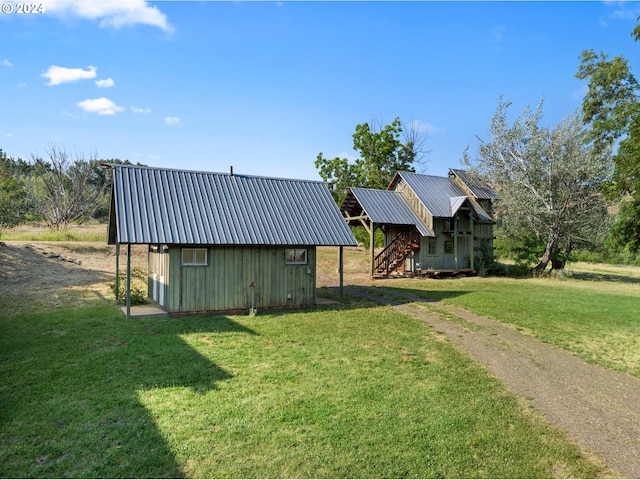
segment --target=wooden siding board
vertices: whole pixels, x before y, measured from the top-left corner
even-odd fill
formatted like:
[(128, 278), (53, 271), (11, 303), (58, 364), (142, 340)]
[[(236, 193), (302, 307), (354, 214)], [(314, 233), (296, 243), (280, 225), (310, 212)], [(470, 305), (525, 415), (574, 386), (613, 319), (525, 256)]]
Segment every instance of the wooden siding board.
[[(208, 247), (208, 266), (181, 266), (181, 246), (170, 247), (169, 260), (169, 281), (171, 288), (166, 292), (167, 310), (171, 312), (209, 311), (240, 309), (249, 309), (252, 305), (252, 289), (255, 296), (255, 308), (307, 305), (315, 302), (315, 273), (316, 247), (298, 246), (307, 249), (307, 265), (289, 265), (285, 263), (285, 246), (270, 247), (234, 246)], [(291, 298), (287, 299), (287, 294), (291, 294)]]

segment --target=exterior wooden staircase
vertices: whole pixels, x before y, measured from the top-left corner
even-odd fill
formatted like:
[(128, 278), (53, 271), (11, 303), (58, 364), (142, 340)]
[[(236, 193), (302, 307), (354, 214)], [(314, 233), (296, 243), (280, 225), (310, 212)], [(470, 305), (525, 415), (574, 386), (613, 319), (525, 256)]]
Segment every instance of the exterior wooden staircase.
[(420, 249), (420, 241), (417, 233), (401, 232), (394, 239), (394, 240), (377, 255), (374, 260), (374, 276), (387, 276), (391, 273), (396, 272), (404, 273), (404, 261), (411, 252), (416, 251)]

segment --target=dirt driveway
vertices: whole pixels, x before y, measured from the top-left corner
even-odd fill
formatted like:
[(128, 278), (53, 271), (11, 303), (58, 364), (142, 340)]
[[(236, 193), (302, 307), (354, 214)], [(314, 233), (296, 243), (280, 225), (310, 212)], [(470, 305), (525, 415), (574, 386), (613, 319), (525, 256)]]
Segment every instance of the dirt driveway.
[(392, 306), (397, 310), (420, 319), (461, 347), (524, 401), (542, 413), (586, 451), (600, 459), (619, 476), (630, 478), (640, 478), (640, 379), (584, 362), (570, 353), (521, 333), (514, 327), (438, 302), (429, 303), (456, 316), (454, 321), (410, 303), (425, 299), (407, 295), (401, 298), (382, 287), (362, 289), (355, 287), (349, 291)]

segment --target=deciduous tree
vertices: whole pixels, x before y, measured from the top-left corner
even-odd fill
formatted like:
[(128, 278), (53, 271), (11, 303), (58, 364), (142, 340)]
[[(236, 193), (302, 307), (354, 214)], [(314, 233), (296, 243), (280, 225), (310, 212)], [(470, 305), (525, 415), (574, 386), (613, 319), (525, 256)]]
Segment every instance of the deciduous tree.
[(37, 156), (33, 157), (32, 164), (39, 165), (37, 174), (32, 176), (28, 185), (28, 192), (37, 211), (52, 229), (66, 229), (70, 223), (82, 218), (91, 216), (99, 206), (99, 200), (104, 193), (105, 184), (97, 181), (95, 172), (96, 158), (87, 159), (82, 155), (76, 154), (72, 156), (64, 149), (52, 145), (47, 152), (47, 161)]
[[(620, 56), (609, 59), (605, 53), (596, 54), (591, 49), (582, 52), (580, 65), (576, 77), (588, 81), (588, 91), (583, 100), (582, 109), (583, 119), (589, 126), (589, 138), (593, 141), (596, 153), (603, 149), (615, 151), (613, 158), (615, 169), (611, 181), (605, 185), (605, 191), (610, 199), (616, 198), (620, 203), (620, 212), (611, 232), (614, 243), (635, 253), (640, 252), (640, 99), (638, 95), (640, 85), (631, 72), (626, 60)], [(632, 34), (637, 41), (640, 37), (640, 26), (637, 26)]]
[(583, 126), (578, 115), (571, 116), (554, 128), (541, 127), (542, 101), (534, 111), (528, 108), (511, 124), (506, 116), (511, 103), (501, 98), (491, 124), (490, 141), (479, 146), (479, 158), (473, 163), (465, 151), (466, 165), (485, 181), (496, 186), (501, 196), (495, 208), (501, 215), (506, 235), (523, 247), (540, 254), (533, 270), (538, 273), (544, 271), (550, 262), (555, 269), (563, 268), (567, 257), (575, 246), (591, 242), (598, 231), (606, 231), (606, 205), (600, 189), (611, 173), (606, 152), (597, 156), (586, 142)]
[(359, 153), (361, 157), (352, 162), (345, 158), (337, 157), (330, 159), (325, 158), (323, 153), (319, 153), (314, 163), (322, 179), (332, 185), (332, 193), (337, 203), (341, 201), (348, 187), (360, 187), (386, 189), (394, 175), (398, 171), (415, 171), (415, 165), (424, 165), (426, 133), (420, 129), (418, 125), (413, 123), (408, 126), (403, 125), (399, 118), (395, 118), (391, 124), (385, 125), (375, 119), (370, 123), (357, 124), (353, 137), (353, 149)]
[(13, 159), (9, 157), (0, 149), (0, 233), (4, 228), (13, 226), (23, 220), (27, 214), (26, 196), (23, 179), (15, 172), (16, 163)]

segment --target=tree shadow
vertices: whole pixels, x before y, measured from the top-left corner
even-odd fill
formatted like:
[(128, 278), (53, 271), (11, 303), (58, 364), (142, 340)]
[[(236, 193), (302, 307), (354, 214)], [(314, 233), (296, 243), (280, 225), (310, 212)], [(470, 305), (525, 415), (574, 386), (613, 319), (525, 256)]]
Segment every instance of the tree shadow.
[(577, 272), (573, 272), (570, 277), (578, 280), (591, 281), (597, 281), (617, 283), (623, 283), (640, 284), (640, 278), (624, 275), (608, 273)]
[(339, 287), (321, 287), (319, 290), (319, 295), (340, 302), (333, 305), (326, 305), (315, 307), (326, 309), (336, 308), (345, 309), (354, 309), (370, 307), (382, 303), (393, 305), (398, 305), (416, 302), (435, 302), (464, 295), (471, 292), (462, 290), (452, 291), (448, 291), (415, 289), (403, 287), (394, 287), (387, 284), (382, 285), (366, 286), (345, 286), (342, 301), (340, 297)]
[[(231, 374), (187, 343), (181, 335), (197, 333), (206, 341), (215, 341), (215, 335), (257, 335), (253, 331), (227, 317), (209, 316), (181, 319), (123, 320), (109, 302), (95, 302), (101, 304), (80, 313), (70, 308), (51, 313), (24, 314), (0, 321), (0, 445), (0, 477), (52, 478), (57, 477), (79, 477), (176, 478), (186, 476), (149, 410), (141, 403), (140, 392), (158, 389), (188, 389), (199, 396), (218, 388), (217, 383), (233, 378)], [(181, 405), (175, 405), (177, 413)]]

